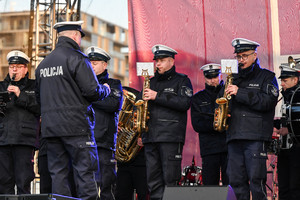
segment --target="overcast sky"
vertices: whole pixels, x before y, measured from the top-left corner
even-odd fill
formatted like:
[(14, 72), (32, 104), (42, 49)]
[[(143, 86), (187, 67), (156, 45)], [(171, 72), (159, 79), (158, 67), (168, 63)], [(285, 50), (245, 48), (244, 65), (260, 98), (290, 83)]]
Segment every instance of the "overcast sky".
[[(81, 0), (81, 9), (82, 11), (90, 14), (95, 15), (100, 18), (107, 21), (121, 26), (125, 28), (128, 28), (128, 15), (127, 0)], [(0, 0), (0, 12), (18, 11), (29, 10), (30, 8), (30, 0)], [(65, 2), (62, 0), (60, 0), (60, 2)], [(73, 3), (74, 0), (72, 0)]]

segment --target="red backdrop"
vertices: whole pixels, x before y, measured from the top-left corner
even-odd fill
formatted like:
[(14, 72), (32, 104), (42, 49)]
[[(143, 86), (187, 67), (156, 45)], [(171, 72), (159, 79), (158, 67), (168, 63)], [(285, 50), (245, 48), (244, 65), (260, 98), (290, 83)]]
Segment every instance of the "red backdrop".
[[(198, 69), (203, 65), (211, 62), (220, 63), (220, 59), (227, 59), (234, 57), (231, 41), (238, 36), (259, 42), (261, 45), (258, 49), (258, 54), (262, 67), (273, 70), (279, 66), (273, 66), (273, 53), (275, 48), (280, 52), (278, 56), (293, 54), (300, 54), (300, 0), (280, 0), (276, 1), (268, 0), (233, 0), (229, 1), (211, 0), (128, 0), (129, 20), (129, 72), (130, 86), (140, 90), (142, 86), (142, 80), (136, 76), (136, 62), (151, 62), (153, 57), (151, 51), (151, 47), (156, 44), (164, 44), (170, 46), (178, 51), (175, 61), (177, 71), (188, 75), (192, 81), (194, 93), (204, 88), (204, 82), (203, 75)], [(198, 136), (193, 130), (189, 115), (183, 159), (183, 165), (190, 165), (193, 155), (195, 155), (197, 164), (201, 166), (200, 159), (200, 154)], [(280, 46), (273, 45), (273, 42), (277, 35), (280, 41)], [(275, 29), (276, 23), (279, 24), (279, 28)], [(272, 13), (279, 16), (277, 20)], [(279, 29), (279, 33), (275, 30)]]

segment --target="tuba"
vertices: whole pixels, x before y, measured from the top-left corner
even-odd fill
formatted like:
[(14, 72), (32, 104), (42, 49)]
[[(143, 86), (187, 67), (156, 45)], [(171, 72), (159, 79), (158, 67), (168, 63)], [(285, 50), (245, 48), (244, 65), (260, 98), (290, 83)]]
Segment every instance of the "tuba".
[(223, 97), (216, 99), (216, 103), (219, 105), (218, 108), (215, 109), (214, 117), (214, 121), (213, 125), (214, 129), (215, 130), (219, 132), (223, 132), (223, 131), (228, 129), (227, 118), (228, 118), (229, 110), (229, 101), (231, 100), (231, 96), (227, 94), (226, 93), (225, 91), (230, 84), (232, 84), (233, 80), (233, 76), (231, 71), (231, 67), (226, 67), (226, 72), (227, 76), (225, 86), (224, 93)]
[[(119, 129), (117, 139), (116, 149), (116, 153), (115, 157), (118, 161), (123, 162), (127, 162), (136, 156), (141, 147), (137, 144), (139, 136), (141, 137), (142, 132), (148, 132), (147, 121), (149, 119), (148, 106), (148, 101), (139, 100), (135, 103), (136, 96), (139, 92), (131, 88), (127, 87), (123, 87), (123, 92), (124, 98), (122, 108), (120, 112), (119, 119), (119, 123), (118, 125)], [(143, 72), (142, 74), (144, 78), (143, 91), (147, 88), (150, 88), (150, 80), (147, 72)], [(134, 113), (134, 107), (136, 107), (136, 111)], [(144, 91), (143, 94), (144, 97)]]
[(115, 156), (116, 160), (120, 161), (121, 162), (126, 162), (128, 161), (136, 154), (139, 149), (137, 143), (137, 138), (138, 138), (133, 126), (133, 110), (136, 97), (137, 96), (139, 92), (136, 90), (132, 88), (128, 87), (123, 87), (123, 102), (121, 110), (119, 116), (118, 131)]

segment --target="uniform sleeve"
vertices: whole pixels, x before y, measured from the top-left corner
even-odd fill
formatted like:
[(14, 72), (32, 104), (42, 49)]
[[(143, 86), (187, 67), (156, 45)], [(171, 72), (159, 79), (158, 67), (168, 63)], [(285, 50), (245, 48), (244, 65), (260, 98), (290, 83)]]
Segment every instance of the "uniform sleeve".
[(108, 96), (109, 94), (109, 89), (105, 86), (101, 84), (99, 84), (90, 62), (87, 58), (78, 61), (79, 63), (75, 75), (75, 80), (79, 87), (83, 96), (89, 101), (91, 102), (101, 100)]
[(211, 107), (215, 107), (215, 105), (212, 105), (209, 103), (201, 101), (201, 99), (195, 95), (194, 95), (192, 99), (191, 110), (191, 120), (193, 128), (196, 132), (201, 133), (215, 133), (215, 131), (213, 128), (214, 117), (214, 113), (211, 112)]
[(182, 82), (179, 86), (177, 93), (166, 92), (160, 91), (158, 92), (155, 100), (154, 101), (155, 103), (160, 105), (166, 107), (179, 111), (185, 111), (189, 109), (190, 107), (191, 99), (193, 94), (193, 90), (192, 85), (189, 78), (187, 77), (185, 78), (184, 78)]
[(41, 111), (40, 110), (40, 106), (37, 101), (36, 99), (35, 90), (35, 83), (32, 83), (32, 90), (29, 90), (29, 92), (21, 91), (19, 97), (17, 97), (15, 96), (14, 100), (15, 104), (21, 107), (22, 107), (32, 113), (37, 116), (39, 116)]
[[(40, 106), (40, 87), (38, 81), (36, 81), (35, 84), (35, 91), (36, 101)], [(37, 78), (37, 73), (38, 75), (37, 71), (35, 74)]]
[(252, 110), (261, 111), (267, 111), (274, 108), (277, 102), (278, 94), (278, 86), (276, 78), (274, 72), (266, 77), (260, 90), (248, 88), (239, 88), (236, 96), (235, 99), (237, 102), (248, 105)]
[(106, 112), (110, 112), (112, 113), (120, 111), (122, 103), (122, 88), (121, 84), (119, 80), (115, 80), (110, 84), (111, 92), (108, 97), (107, 97), (101, 101), (97, 101), (92, 103), (92, 106), (95, 108), (100, 109)]
[(22, 107), (34, 114), (34, 115), (39, 116), (40, 114), (40, 106), (37, 102), (35, 96), (36, 95), (29, 95), (22, 91), (21, 92), (18, 98), (17, 97), (15, 101), (16, 105), (17, 105)]

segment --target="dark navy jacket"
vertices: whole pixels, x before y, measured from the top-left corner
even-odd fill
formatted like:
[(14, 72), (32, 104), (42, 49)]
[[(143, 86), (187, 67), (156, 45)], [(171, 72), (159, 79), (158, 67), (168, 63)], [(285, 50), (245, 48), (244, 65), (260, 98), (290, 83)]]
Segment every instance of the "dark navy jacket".
[(229, 119), (229, 128), (227, 132), (227, 141), (238, 139), (269, 141), (271, 140), (271, 136), (273, 132), (273, 119), (278, 96), (278, 85), (274, 73), (266, 69), (260, 68), (258, 58), (251, 66), (243, 70), (239, 70), (239, 74), (234, 75), (233, 85), (237, 85), (239, 89), (236, 95), (232, 97), (231, 104), (231, 116)]
[(184, 143), (185, 139), (186, 132), (187, 116), (187, 111), (190, 107), (191, 100), (193, 93), (192, 86), (190, 80), (186, 75), (177, 73), (175, 70), (175, 65), (170, 70), (161, 75), (156, 72), (155, 76), (150, 79), (150, 88), (157, 92), (156, 99), (148, 102), (149, 106), (148, 111), (149, 109), (150, 117), (148, 121), (149, 132), (142, 134), (142, 139), (143, 143), (156, 142), (179, 142)]
[(94, 124), (95, 123), (94, 112), (90, 102), (101, 100), (107, 96), (109, 92), (108, 88), (99, 84), (88, 57), (80, 51), (78, 44), (73, 40), (64, 36), (60, 36), (56, 48), (43, 60), (35, 71), (37, 90), (37, 99), (41, 104), (41, 117), (42, 137), (78, 136), (89, 135), (93, 134)]
[(115, 150), (118, 122), (119, 112), (121, 108), (122, 104), (122, 88), (120, 80), (109, 78), (109, 75), (106, 69), (103, 73), (98, 75), (97, 78), (100, 84), (106, 83), (110, 86), (111, 90), (110, 95), (101, 101), (97, 101), (92, 103), (92, 105), (95, 111), (96, 120), (95, 129), (94, 133), (96, 141), (98, 147), (107, 148), (105, 149)]
[(0, 145), (23, 145), (36, 146), (37, 142), (37, 136), (39, 128), (39, 123), (40, 109), (39, 105), (36, 101), (35, 94), (35, 81), (28, 78), (28, 72), (26, 76), (19, 81), (11, 83), (9, 75), (0, 83), (0, 88), (1, 92), (7, 91), (7, 87), (11, 84), (18, 86), (21, 92), (18, 98), (14, 94), (10, 94), (11, 101), (7, 102), (6, 109), (4, 112), (5, 115), (0, 117), (1, 118), (0, 127)]
[(289, 133), (292, 133), (292, 131), (299, 141), (300, 141), (300, 121), (299, 123), (300, 115), (300, 84), (298, 83), (297, 85), (291, 88), (289, 88), (284, 91), (282, 91), (282, 95), (284, 99), (284, 103), (286, 108), (283, 112), (284, 112), (281, 122), (283, 127), (288, 127), (289, 131)]
[(200, 146), (200, 150), (201, 156), (209, 155), (217, 153), (227, 152), (226, 137), (226, 133), (224, 132), (221, 133), (213, 129), (214, 116), (214, 112), (216, 107), (216, 103), (215, 102), (218, 94), (220, 90), (223, 85), (223, 81), (216, 87), (206, 85), (204, 90), (198, 92), (194, 95), (192, 99), (191, 114), (191, 119), (194, 130), (199, 133)]

